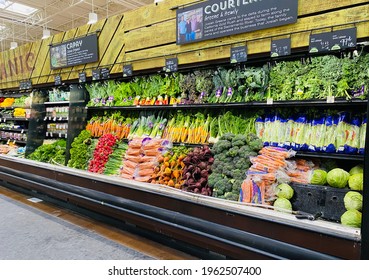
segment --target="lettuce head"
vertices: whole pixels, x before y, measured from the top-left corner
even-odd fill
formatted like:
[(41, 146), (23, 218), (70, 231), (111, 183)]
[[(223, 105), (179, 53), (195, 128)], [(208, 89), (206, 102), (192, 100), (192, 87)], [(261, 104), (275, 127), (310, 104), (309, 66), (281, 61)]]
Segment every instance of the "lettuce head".
[(358, 191), (362, 191), (363, 189), (363, 173), (358, 173), (350, 176), (348, 181), (349, 187), (352, 190)]
[(360, 228), (361, 227), (362, 213), (359, 211), (354, 209), (350, 209), (343, 213), (340, 219), (341, 219), (341, 224), (346, 225), (352, 227)]
[(343, 169), (339, 168), (334, 168), (327, 173), (327, 181), (330, 186), (337, 188), (343, 188), (347, 186), (348, 180), (350, 176), (348, 172)]
[(344, 197), (344, 203), (345, 207), (347, 210), (354, 209), (360, 211), (362, 210), (363, 201), (363, 197), (361, 193), (354, 191), (348, 191)]

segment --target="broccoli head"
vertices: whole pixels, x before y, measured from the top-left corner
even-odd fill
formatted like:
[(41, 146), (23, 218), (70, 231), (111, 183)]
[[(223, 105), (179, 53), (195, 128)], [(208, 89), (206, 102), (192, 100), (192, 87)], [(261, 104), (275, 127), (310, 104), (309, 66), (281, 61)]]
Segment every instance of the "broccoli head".
[(247, 145), (247, 137), (245, 135), (241, 134), (237, 134), (232, 140), (232, 145), (233, 147), (237, 146), (240, 147)]
[(239, 150), (239, 155), (243, 157), (246, 156), (248, 156), (251, 151), (252, 151), (250, 147), (247, 145), (240, 147)]
[(221, 174), (217, 173), (211, 173), (208, 177), (208, 185), (211, 187), (213, 187), (216, 183), (217, 182), (223, 179), (223, 176)]
[(245, 158), (241, 158), (236, 162), (234, 164), (235, 169), (243, 170), (247, 170), (250, 167), (251, 163), (249, 157), (243, 157)]
[(241, 171), (246, 169), (243, 168), (242, 170), (238, 169), (234, 169), (232, 172), (232, 178), (236, 179), (237, 180), (241, 180), (245, 179), (245, 176), (246, 178), (245, 172)]
[(231, 157), (235, 157), (237, 156), (239, 152), (239, 148), (236, 146), (235, 146), (231, 148), (227, 151), (227, 156)]
[(263, 147), (263, 141), (256, 136), (255, 134), (251, 133), (247, 135), (248, 142), (248, 146), (249, 144), (251, 150), (256, 151), (260, 151)]
[(232, 145), (230, 141), (226, 140), (219, 140), (218, 142), (213, 145), (212, 151), (215, 155), (218, 154), (222, 153), (223, 151), (227, 150), (232, 147)]
[(231, 142), (232, 140), (235, 136), (235, 134), (231, 133), (226, 133), (222, 135), (219, 139), (220, 140), (226, 140)]
[(224, 198), (228, 200), (238, 201), (239, 199), (239, 194), (234, 192), (228, 192), (224, 194)]
[(234, 180), (232, 188), (232, 192), (234, 192), (239, 193), (241, 189), (241, 186), (243, 182), (243, 180)]
[[(223, 194), (225, 193), (227, 189), (232, 189), (232, 184), (228, 179), (224, 178), (222, 179), (217, 181), (214, 186), (213, 188), (213, 192), (215, 188), (217, 191), (218, 196)], [(221, 193), (222, 192), (224, 193)]]

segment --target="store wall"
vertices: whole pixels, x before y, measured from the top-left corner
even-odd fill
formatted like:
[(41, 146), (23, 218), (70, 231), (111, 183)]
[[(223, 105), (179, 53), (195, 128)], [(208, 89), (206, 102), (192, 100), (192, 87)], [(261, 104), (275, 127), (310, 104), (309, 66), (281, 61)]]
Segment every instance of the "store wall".
[[(109, 68), (111, 73), (122, 73), (122, 63), (131, 63), (134, 71), (160, 67), (164, 66), (166, 58), (177, 57), (180, 65), (228, 58), (231, 47), (247, 43), (249, 55), (260, 53), (269, 52), (271, 39), (287, 37), (291, 37), (292, 48), (305, 47), (309, 45), (309, 36), (311, 32), (325, 32), (331, 30), (330, 26), (335, 26), (334, 30), (357, 26), (357, 38), (368, 38), (369, 22), (369, 2), (362, 0), (333, 0), (329, 1), (313, 0), (308, 1), (298, 0), (298, 23), (283, 26), (190, 44), (180, 46), (176, 45), (176, 10), (171, 8), (195, 2), (192, 0), (166, 0), (157, 4), (152, 4), (123, 14), (100, 20), (96, 24), (83, 26), (58, 34), (46, 39), (23, 45), (13, 50), (4, 51), (0, 55), (0, 89), (17, 88), (21, 80), (30, 79), (34, 85), (54, 82), (55, 75), (59, 74), (64, 81), (78, 78), (78, 73), (85, 71), (87, 76), (91, 76), (92, 69), (103, 67)], [(50, 69), (49, 45), (77, 38), (93, 32), (98, 32), (100, 58), (98, 62), (55, 70)]]

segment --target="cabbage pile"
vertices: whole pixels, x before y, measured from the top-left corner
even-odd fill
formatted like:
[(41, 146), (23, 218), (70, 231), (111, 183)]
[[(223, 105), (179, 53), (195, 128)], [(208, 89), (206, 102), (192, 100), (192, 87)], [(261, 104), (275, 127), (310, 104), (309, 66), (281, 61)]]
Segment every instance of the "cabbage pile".
[(292, 205), (290, 201), (294, 194), (294, 192), (293, 188), (289, 185), (285, 183), (281, 183), (283, 184), (279, 184), (276, 188), (276, 192), (277, 198), (274, 202), (273, 205), (277, 211), (282, 211), (287, 210), (292, 211)]

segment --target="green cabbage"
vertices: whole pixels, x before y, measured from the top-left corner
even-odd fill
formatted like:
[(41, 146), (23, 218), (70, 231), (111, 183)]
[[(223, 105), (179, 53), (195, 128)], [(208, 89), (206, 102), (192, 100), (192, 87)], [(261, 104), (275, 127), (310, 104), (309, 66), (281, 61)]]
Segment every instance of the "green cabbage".
[(283, 183), (284, 184), (279, 184), (276, 188), (276, 193), (277, 197), (282, 198), (290, 199), (292, 198), (294, 194), (294, 190), (293, 189), (290, 185)]
[(363, 190), (363, 173), (358, 173), (350, 176), (348, 181), (349, 187), (352, 190), (360, 191)]
[(364, 173), (363, 169), (363, 165), (359, 164), (360, 165), (357, 165), (351, 168), (349, 172), (350, 175), (352, 175), (360, 173)]
[(327, 181), (327, 172), (324, 170), (320, 169), (316, 169), (315, 171), (314, 169), (310, 182), (311, 184), (320, 185), (325, 185)]
[(284, 198), (277, 198), (274, 202), (273, 206), (277, 208), (274, 210), (280, 211), (284, 211), (280, 209), (292, 210), (292, 205), (290, 201), (288, 199)]
[(348, 191), (344, 197), (344, 203), (345, 207), (347, 210), (354, 209), (360, 211), (362, 210), (362, 206), (363, 202), (362, 203), (363, 198), (361, 194), (359, 192), (353, 191)]
[(327, 181), (330, 186), (337, 188), (342, 188), (346, 187), (348, 180), (350, 176), (348, 172), (340, 168), (335, 168), (333, 169), (327, 173)]
[(361, 227), (362, 213), (357, 210), (353, 209), (349, 210), (348, 210), (342, 214), (341, 219), (341, 224), (346, 225), (351, 227), (355, 227), (359, 228)]

